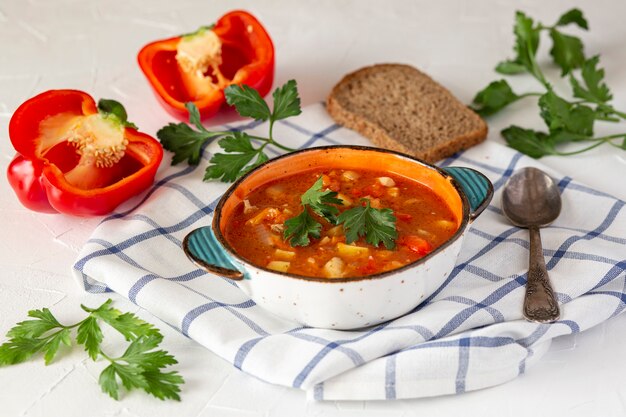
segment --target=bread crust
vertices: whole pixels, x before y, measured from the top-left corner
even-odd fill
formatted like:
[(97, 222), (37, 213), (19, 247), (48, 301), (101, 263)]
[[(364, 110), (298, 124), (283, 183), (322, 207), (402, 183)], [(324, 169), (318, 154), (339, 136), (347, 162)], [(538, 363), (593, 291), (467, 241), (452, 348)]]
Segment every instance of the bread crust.
[[(427, 162), (433, 163), (450, 156), (457, 152), (475, 145), (485, 140), (488, 132), (487, 124), (475, 113), (459, 101), (446, 89), (428, 76), (413, 67), (402, 64), (378, 64), (362, 68), (346, 75), (334, 87), (328, 97), (326, 105), (329, 114), (339, 124), (356, 131), (369, 139), (377, 146), (409, 154)], [(372, 104), (377, 101), (378, 97), (367, 96), (368, 92), (358, 88), (360, 82), (365, 82), (368, 76), (377, 76), (386, 72), (399, 72), (406, 78), (410, 79), (432, 90), (440, 102), (444, 102), (459, 119), (468, 120), (470, 126), (456, 126), (462, 131), (450, 137), (444, 134), (439, 135), (429, 138), (430, 143), (426, 146), (419, 136), (410, 137), (396, 134), (396, 137), (373, 119), (377, 108), (358, 111), (347, 109), (347, 101), (351, 99), (371, 99)], [(393, 120), (393, 124), (405, 122), (400, 115), (391, 115), (398, 120)], [(394, 86), (407, 83), (405, 78), (401, 80), (387, 80), (391, 82), (395, 82)], [(434, 109), (428, 99), (416, 98)], [(423, 120), (429, 126), (432, 120)], [(379, 94), (386, 94), (383, 90)], [(433, 116), (428, 114), (423, 117)]]

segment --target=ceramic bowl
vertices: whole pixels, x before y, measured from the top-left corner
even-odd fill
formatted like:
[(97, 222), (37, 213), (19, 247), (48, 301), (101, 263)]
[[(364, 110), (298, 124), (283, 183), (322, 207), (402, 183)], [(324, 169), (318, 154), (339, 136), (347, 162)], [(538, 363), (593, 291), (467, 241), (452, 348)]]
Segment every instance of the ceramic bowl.
[[(470, 168), (458, 167), (439, 168), (403, 154), (377, 148), (354, 146), (329, 146), (298, 151), (271, 160), (244, 175), (228, 189), (216, 206), (212, 224), (195, 230), (186, 236), (183, 243), (184, 250), (192, 261), (212, 274), (231, 279), (258, 305), (277, 315), (311, 327), (338, 329), (352, 329), (370, 326), (398, 317), (414, 309), (443, 284), (454, 266), (464, 237), (472, 221), (485, 209), (493, 195), (493, 185), (484, 175)], [(441, 246), (423, 258), (397, 269), (364, 277), (330, 278), (309, 277), (274, 271), (251, 263), (236, 253), (226, 240), (224, 234), (234, 209), (255, 188), (281, 177), (291, 175), (300, 170), (309, 170), (315, 168), (368, 169), (393, 173), (416, 180), (428, 187), (445, 200), (457, 218), (459, 226), (455, 234)]]

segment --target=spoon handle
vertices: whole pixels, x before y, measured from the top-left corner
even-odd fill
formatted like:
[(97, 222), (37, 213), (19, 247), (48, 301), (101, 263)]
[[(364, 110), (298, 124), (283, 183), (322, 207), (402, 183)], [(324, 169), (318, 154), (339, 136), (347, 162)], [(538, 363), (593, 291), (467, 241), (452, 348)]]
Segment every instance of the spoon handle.
[(524, 304), (524, 309), (523, 314), (526, 319), (534, 322), (547, 323), (557, 320), (560, 316), (559, 307), (552, 288), (550, 284), (543, 254), (540, 233), (538, 227), (529, 227), (530, 238), (529, 267)]

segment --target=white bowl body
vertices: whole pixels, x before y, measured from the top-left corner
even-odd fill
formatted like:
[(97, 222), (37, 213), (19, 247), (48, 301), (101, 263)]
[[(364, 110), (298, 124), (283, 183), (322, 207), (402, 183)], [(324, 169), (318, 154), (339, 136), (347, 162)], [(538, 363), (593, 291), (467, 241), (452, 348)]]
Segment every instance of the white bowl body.
[(370, 326), (401, 316), (414, 309), (443, 284), (454, 266), (460, 250), (464, 234), (461, 234), (456, 240), (434, 256), (414, 266), (389, 272), (383, 276), (352, 281), (341, 282), (331, 279), (316, 281), (288, 278), (248, 264), (246, 268), (248, 278), (235, 282), (245, 293), (260, 306), (277, 315), (297, 322), (307, 326), (336, 329), (352, 329)]

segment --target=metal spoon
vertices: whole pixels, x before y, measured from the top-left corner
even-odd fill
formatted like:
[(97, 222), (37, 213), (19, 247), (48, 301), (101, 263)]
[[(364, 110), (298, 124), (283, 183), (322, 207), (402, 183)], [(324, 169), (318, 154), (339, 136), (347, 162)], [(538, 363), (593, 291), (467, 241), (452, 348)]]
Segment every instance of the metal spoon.
[(536, 168), (528, 167), (517, 171), (508, 181), (504, 188), (502, 199), (502, 208), (504, 213), (514, 225), (521, 227), (528, 228), (530, 236), (529, 267), (523, 311), (524, 316), (527, 320), (544, 323), (552, 322), (559, 319), (559, 307), (549, 280), (543, 255), (539, 228), (546, 226), (557, 218), (561, 210), (561, 200), (559, 190), (552, 178), (542, 171)]

